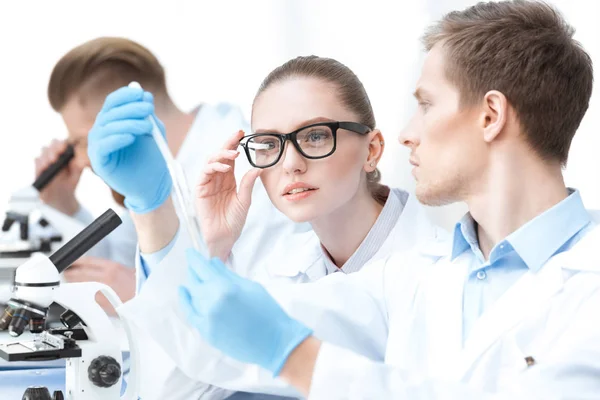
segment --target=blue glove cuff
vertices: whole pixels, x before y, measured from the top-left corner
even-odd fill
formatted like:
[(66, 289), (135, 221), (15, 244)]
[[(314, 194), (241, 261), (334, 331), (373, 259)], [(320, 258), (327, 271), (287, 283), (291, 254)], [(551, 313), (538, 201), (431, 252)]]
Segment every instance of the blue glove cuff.
[(287, 360), (294, 349), (313, 333), (312, 329), (307, 327), (295, 319), (290, 319), (287, 327), (286, 327), (285, 332), (280, 337), (279, 343), (275, 346), (275, 350), (271, 361), (271, 365), (265, 367), (272, 372), (274, 377), (277, 377), (280, 373)]
[(146, 199), (134, 198), (126, 197), (124, 201), (125, 207), (137, 214), (142, 214), (150, 212), (158, 208), (167, 200), (171, 193), (173, 184), (172, 179), (168, 171), (165, 171), (161, 177), (159, 186), (153, 199), (149, 201)]

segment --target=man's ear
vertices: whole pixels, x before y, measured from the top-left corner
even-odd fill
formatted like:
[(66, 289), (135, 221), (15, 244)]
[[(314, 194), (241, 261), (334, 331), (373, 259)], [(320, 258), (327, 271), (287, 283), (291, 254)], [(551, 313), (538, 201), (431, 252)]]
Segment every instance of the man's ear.
[(483, 137), (486, 142), (490, 143), (497, 138), (504, 128), (508, 117), (508, 102), (504, 94), (496, 90), (493, 90), (486, 93), (483, 100), (483, 105), (481, 119), (481, 126), (483, 130)]

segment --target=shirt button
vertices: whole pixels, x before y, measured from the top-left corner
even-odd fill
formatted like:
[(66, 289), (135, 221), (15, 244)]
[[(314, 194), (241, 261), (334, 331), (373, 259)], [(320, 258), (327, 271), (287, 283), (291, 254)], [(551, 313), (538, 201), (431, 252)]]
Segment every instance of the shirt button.
[(477, 279), (482, 280), (484, 280), (486, 278), (487, 274), (486, 275), (485, 271), (481, 270), (479, 271), (478, 271), (476, 275)]

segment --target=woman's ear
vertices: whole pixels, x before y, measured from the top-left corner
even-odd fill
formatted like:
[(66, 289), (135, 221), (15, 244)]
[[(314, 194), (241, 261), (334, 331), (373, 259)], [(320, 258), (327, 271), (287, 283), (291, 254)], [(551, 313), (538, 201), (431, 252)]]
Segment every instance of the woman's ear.
[(382, 134), (380, 130), (376, 129), (369, 133), (369, 153), (366, 161), (364, 167), (365, 171), (368, 173), (376, 170), (378, 164), (383, 153), (384, 149), (385, 142)]

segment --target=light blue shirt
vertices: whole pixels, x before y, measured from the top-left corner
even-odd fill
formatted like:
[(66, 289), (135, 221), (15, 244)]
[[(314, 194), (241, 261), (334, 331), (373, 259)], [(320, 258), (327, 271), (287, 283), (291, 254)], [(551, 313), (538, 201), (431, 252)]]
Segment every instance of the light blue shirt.
[[(584, 206), (579, 191), (569, 189), (569, 196), (559, 203), (527, 223), (494, 246), (486, 261), (479, 247), (476, 225), (470, 214), (465, 215), (455, 227), (452, 252), (452, 260), (468, 251), (469, 272), (463, 294), (463, 342), (467, 338), (475, 321), (512, 285), (529, 270), (538, 271), (553, 255), (570, 249), (593, 225), (591, 218)], [(540, 243), (537, 238), (545, 238)]]
[(157, 252), (151, 253), (139, 253), (139, 262), (140, 268), (138, 272), (139, 274), (136, 280), (137, 280), (138, 291), (145, 282), (150, 274), (153, 267), (159, 264), (169, 252), (172, 248), (176, 242), (179, 234), (179, 229), (176, 234), (169, 244), (165, 247)]

